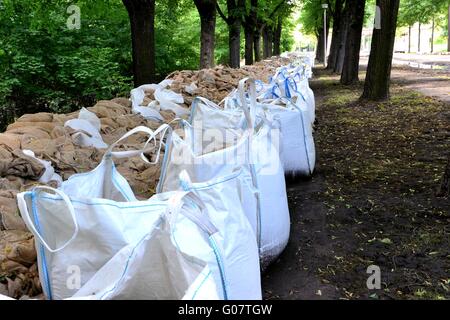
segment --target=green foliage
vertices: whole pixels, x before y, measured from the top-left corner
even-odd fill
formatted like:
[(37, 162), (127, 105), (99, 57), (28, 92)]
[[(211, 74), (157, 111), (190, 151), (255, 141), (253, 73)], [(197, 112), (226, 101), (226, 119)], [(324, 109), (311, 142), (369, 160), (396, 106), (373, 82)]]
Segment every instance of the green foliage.
[[(38, 111), (67, 112), (91, 104), (96, 100), (110, 98), (128, 91), (131, 83), (129, 45), (123, 50), (123, 43), (129, 43), (129, 26), (124, 22), (128, 19), (120, 1), (105, 1), (87, 2), (80, 1), (76, 4), (81, 7), (81, 29), (69, 30), (66, 23), (69, 16), (66, 10), (71, 3), (67, 1), (47, 1), (3, 0), (0, 15), (0, 66), (2, 70), (0, 78), (0, 105), (17, 115), (26, 112)], [(110, 17), (105, 13), (107, 8), (113, 13)], [(115, 37), (111, 37), (111, 30), (116, 30)]]
[(322, 0), (304, 0), (302, 4), (300, 19), (302, 26), (302, 31), (306, 34), (317, 34), (317, 30), (321, 28), (324, 23), (323, 18)]
[(423, 23), (429, 23), (432, 19), (437, 17), (442, 13), (446, 12), (448, 4), (448, 0), (402, 0), (400, 3), (398, 22), (398, 26), (410, 26), (418, 22)]
[[(116, 96), (127, 96), (132, 86), (132, 63), (130, 25), (127, 12), (121, 0), (0, 0), (0, 95), (0, 124), (22, 114), (41, 111), (60, 112), (70, 112), (84, 106), (92, 106), (96, 100), (112, 98)], [(198, 69), (200, 42), (200, 21), (197, 10), (192, 0), (165, 0), (156, 2), (155, 32), (156, 52), (156, 75), (160, 80), (175, 69)], [(289, 49), (292, 45), (291, 31), (294, 26), (288, 19), (293, 4), (291, 0), (279, 8), (276, 14), (269, 16), (281, 0), (260, 0), (258, 13), (265, 23), (273, 26), (279, 15), (285, 16), (282, 43), (283, 50)], [(218, 15), (217, 20), (215, 57), (217, 63), (228, 63), (228, 26)], [(81, 29), (69, 30), (67, 21), (71, 13), (67, 12), (68, 7), (74, 4), (80, 7), (81, 19)], [(219, 3), (226, 13), (226, 0), (220, 0)], [(241, 17), (245, 12), (237, 11), (233, 13)]]

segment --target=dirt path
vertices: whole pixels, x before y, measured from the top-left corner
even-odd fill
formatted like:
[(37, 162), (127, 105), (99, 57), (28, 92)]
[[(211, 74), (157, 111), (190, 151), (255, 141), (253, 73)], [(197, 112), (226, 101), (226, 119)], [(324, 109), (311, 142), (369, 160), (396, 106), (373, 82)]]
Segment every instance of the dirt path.
[(435, 98), (442, 101), (450, 102), (450, 71), (444, 72), (417, 70), (409, 68), (403, 68), (395, 67), (392, 73), (392, 80), (396, 83), (401, 84), (404, 88), (418, 91), (425, 95)]
[[(441, 101), (450, 102), (450, 56), (413, 55), (395, 54), (393, 62), (393, 68), (391, 76), (393, 82), (400, 84), (406, 89), (414, 90), (428, 96), (433, 97)], [(361, 56), (361, 69), (365, 69), (368, 62), (368, 56)], [(438, 65), (444, 69), (424, 69), (426, 66)], [(366, 72), (360, 72), (360, 79), (364, 79)], [(417, 66), (415, 67), (405, 65), (405, 63)]]
[[(450, 202), (448, 198), (436, 198), (435, 192), (443, 173), (450, 144), (450, 105), (414, 93), (406, 83), (404, 89), (394, 77), (393, 94), (390, 102), (375, 104), (360, 103), (361, 85), (348, 88), (340, 86), (333, 76), (319, 72), (312, 85), (318, 100), (317, 117), (318, 121), (315, 134), (317, 154), (317, 170), (312, 180), (287, 183), (291, 217), (291, 237), (289, 245), (276, 263), (272, 265), (263, 277), (263, 287), (266, 299), (363, 299), (450, 298)], [(372, 264), (381, 268), (382, 290), (367, 290), (367, 268)]]

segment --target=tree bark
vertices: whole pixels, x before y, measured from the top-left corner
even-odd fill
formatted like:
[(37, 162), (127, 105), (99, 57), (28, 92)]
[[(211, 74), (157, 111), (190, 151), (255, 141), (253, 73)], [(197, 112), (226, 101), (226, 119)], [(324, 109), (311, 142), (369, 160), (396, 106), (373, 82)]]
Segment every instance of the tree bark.
[(273, 53), (273, 29), (270, 27), (266, 25), (263, 30), (263, 58), (265, 59), (271, 57)]
[(323, 55), (324, 45), (324, 35), (323, 28), (318, 28), (316, 35), (317, 42), (316, 49), (316, 59), (319, 63), (323, 63), (324, 53)]
[(371, 50), (363, 94), (361, 98), (377, 101), (389, 99), (390, 78), (394, 45), (399, 5), (400, 0), (377, 0), (376, 2), (381, 10), (381, 29), (374, 28), (373, 32), (372, 45)]
[(250, 65), (254, 63), (253, 55), (255, 32), (257, 25), (257, 14), (258, 0), (250, 0), (250, 9), (247, 15), (245, 16), (244, 21), (245, 46), (245, 64)]
[(240, 66), (240, 41), (241, 25), (241, 21), (238, 18), (229, 25), (229, 59), (230, 67), (233, 68), (239, 68)]
[(229, 49), (229, 66), (232, 68), (240, 68), (240, 36), (241, 34), (242, 20), (239, 12), (245, 10), (245, 0), (226, 0), (227, 5), (228, 17), (226, 17), (220, 7), (219, 3), (216, 0), (216, 8), (218, 13), (226, 23), (228, 27), (228, 31), (229, 35), (228, 39)]
[(337, 53), (335, 63), (333, 70), (334, 73), (341, 74), (343, 66), (345, 55), (346, 49), (346, 45), (350, 20), (350, 11), (351, 9), (349, 5), (348, 1), (346, 7), (344, 11), (344, 16), (342, 20), (341, 31), (341, 35), (339, 39)]
[(214, 65), (215, 34), (216, 16), (216, 0), (193, 0), (196, 6), (199, 13), (201, 24), (200, 51), (200, 69), (208, 68), (212, 68)]
[(412, 27), (413, 26), (409, 25), (408, 41), (408, 53), (411, 53), (411, 37)]
[(419, 21), (418, 30), (418, 53), (422, 52), (421, 51), (421, 24)]
[(154, 30), (155, 8), (155, 0), (122, 0), (123, 3), (127, 10), (129, 16), (131, 29), (132, 45), (133, 70), (134, 78), (134, 86), (137, 87), (143, 84), (152, 83), (155, 81), (155, 45)]
[(261, 30), (259, 26), (257, 26), (255, 31), (254, 38), (254, 48), (255, 58), (255, 62), (261, 61), (262, 60), (261, 49)]
[(273, 39), (273, 55), (275, 56), (279, 56), (281, 53), (281, 43), (282, 25), (283, 21), (281, 15), (279, 18), (278, 16), (277, 24), (274, 32)]
[(340, 39), (342, 34), (341, 27), (341, 23), (343, 10), (343, 6), (344, 0), (336, 0), (333, 17), (333, 28), (330, 48), (330, 52), (328, 58), (327, 70), (333, 70), (336, 63)]
[(350, 5), (350, 22), (348, 30), (345, 52), (345, 56), (343, 64), (343, 68), (341, 76), (341, 83), (345, 85), (353, 84), (359, 82), (359, 66), (361, 42), (364, 19), (365, 4), (366, 0), (347, 0)]
[(245, 64), (248, 65), (252, 65), (254, 61), (253, 58), (253, 43), (254, 45), (253, 37), (254, 33), (253, 30), (254, 29), (249, 26), (245, 25), (244, 27), (245, 45)]

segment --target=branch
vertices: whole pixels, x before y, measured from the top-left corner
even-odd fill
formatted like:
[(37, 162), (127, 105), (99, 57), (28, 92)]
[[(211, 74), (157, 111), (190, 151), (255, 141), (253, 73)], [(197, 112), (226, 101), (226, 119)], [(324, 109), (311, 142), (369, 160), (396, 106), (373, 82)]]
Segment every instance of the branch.
[(223, 20), (228, 24), (232, 23), (230, 22), (229, 18), (227, 18), (221, 9), (219, 4), (216, 0), (216, 7), (217, 11)]
[(333, 16), (335, 16), (335, 14), (337, 11), (337, 3), (336, 6), (335, 10), (333, 10), (333, 6), (331, 4), (330, 0), (325, 1), (327, 2), (330, 12), (332, 15)]
[(281, 0), (281, 2), (277, 5), (269, 16), (269, 17), (267, 18), (272, 19), (276, 12), (280, 9), (282, 5), (286, 3), (285, 0)]

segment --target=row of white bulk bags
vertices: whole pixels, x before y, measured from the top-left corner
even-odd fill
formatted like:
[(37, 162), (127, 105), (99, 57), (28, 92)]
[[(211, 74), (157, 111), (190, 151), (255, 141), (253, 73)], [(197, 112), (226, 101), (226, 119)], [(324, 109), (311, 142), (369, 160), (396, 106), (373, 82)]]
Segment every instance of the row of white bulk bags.
[[(241, 238), (245, 234), (252, 234), (252, 230), (242, 211), (234, 213), (221, 205), (223, 200), (211, 190), (205, 195), (192, 184), (192, 191), (177, 191), (158, 194), (146, 201), (137, 201), (127, 181), (116, 171), (112, 158), (121, 158), (139, 155), (143, 158), (147, 147), (159, 133), (163, 137), (169, 126), (165, 125), (154, 132), (144, 127), (138, 127), (122, 137), (120, 141), (137, 132), (143, 132), (149, 134), (149, 139), (142, 150), (113, 152), (115, 144), (111, 145), (98, 167), (91, 172), (75, 175), (63, 183), (61, 188), (38, 187), (18, 195), (19, 208), (28, 227), (35, 236), (40, 276), (47, 299), (89, 298), (94, 299), (261, 299), (260, 277), (256, 241), (251, 237), (241, 244), (224, 242), (229, 238)], [(214, 221), (219, 217), (230, 223), (216, 227)], [(189, 179), (186, 172), (182, 175), (185, 185)], [(235, 214), (235, 220), (225, 217)], [(227, 186), (232, 191), (235, 186)], [(217, 203), (211, 203), (215, 197)]]
[[(286, 97), (286, 92), (290, 92), (290, 85), (282, 85), (275, 97), (283, 96), (283, 98), (263, 99), (258, 99), (257, 110), (262, 110), (271, 115), (280, 125), (280, 134), (278, 137), (272, 136), (272, 142), (279, 146), (280, 157), (284, 170), (286, 174), (294, 177), (298, 175), (305, 176), (311, 176), (314, 170), (316, 157), (313, 133), (313, 128), (311, 122), (311, 113), (304, 100), (297, 100), (298, 96), (290, 98)], [(225, 109), (229, 110), (234, 108), (238, 110), (242, 107), (238, 98), (238, 91), (234, 91), (225, 101)], [(288, 83), (288, 79), (282, 82)]]
[(270, 82), (273, 87), (263, 96), (266, 98), (291, 98), (295, 99), (297, 103), (305, 102), (310, 113), (311, 123), (315, 123), (315, 97), (313, 92), (309, 85), (308, 77), (305, 74), (305, 70), (302, 66), (289, 68), (287, 67), (282, 67), (277, 70), (277, 72)]
[[(243, 171), (240, 187), (241, 199), (245, 214), (253, 228), (259, 247), (259, 251), (262, 269), (279, 256), (285, 247), (289, 237), (290, 223), (283, 169), (279, 159), (278, 150), (274, 144), (272, 134), (280, 132), (272, 129), (272, 123), (267, 115), (259, 117), (260, 121), (256, 122), (256, 105), (254, 80), (243, 79), (239, 85), (245, 107), (234, 110), (224, 110), (208, 100), (201, 98), (195, 100), (192, 107), (190, 120), (191, 124), (184, 124), (184, 139), (174, 134), (171, 142), (167, 149), (158, 188), (159, 192), (177, 189), (183, 187), (174, 184), (174, 178), (181, 170), (186, 170), (195, 182), (205, 182), (227, 174), (239, 168)], [(244, 84), (249, 81), (253, 100), (249, 109), (244, 96)]]

